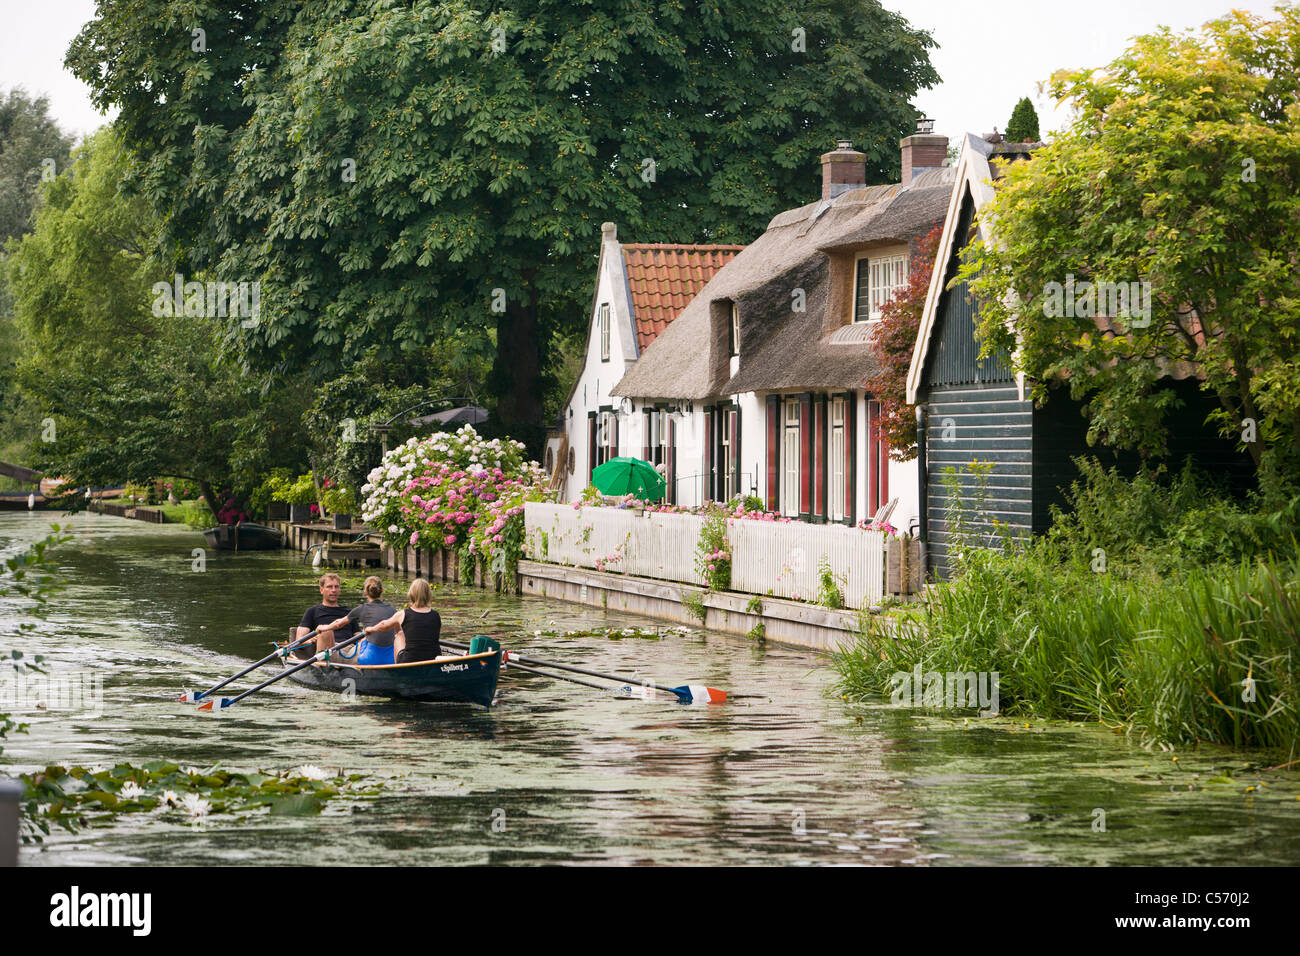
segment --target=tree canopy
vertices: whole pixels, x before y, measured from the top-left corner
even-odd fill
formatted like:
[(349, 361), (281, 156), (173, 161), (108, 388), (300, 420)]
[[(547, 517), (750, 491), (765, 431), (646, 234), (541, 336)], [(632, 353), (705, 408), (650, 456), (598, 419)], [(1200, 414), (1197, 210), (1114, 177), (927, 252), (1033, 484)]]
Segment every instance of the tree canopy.
[(172, 475), (198, 480), (215, 515), (218, 491), (248, 483), (269, 466), (306, 458), (297, 424), (311, 395), (288, 381), (264, 386), (219, 355), (221, 329), (215, 320), (201, 316), (154, 315), (152, 285), (172, 271), (153, 257), (157, 224), (145, 200), (123, 196), (120, 186), (132, 159), (111, 131), (102, 131), (77, 150), (74, 164), (45, 189), (31, 233), (12, 245), (6, 271), (14, 294), (15, 322), (19, 335), (17, 376), (29, 414), (29, 445), (34, 465), (78, 483), (106, 484)]
[(1036, 142), (1040, 140), (1039, 120), (1032, 102), (1028, 97), (1023, 97), (1015, 106), (1007, 125), (1005, 135), (1006, 140), (1010, 142)]
[(927, 56), (933, 40), (872, 0), (738, 0), (724, 5), (665, 2), (522, 0), (507, 3), (226, 0), (100, 2), (97, 16), (71, 45), (67, 61), (103, 108), (118, 106), (123, 140), (142, 157), (136, 185), (155, 207), (184, 269), (263, 283), (262, 320), (252, 329), (233, 323), (227, 333), (248, 363), (329, 372), (374, 348), (383, 359), (465, 331), (459, 342), (492, 355), (499, 421), (538, 424), (552, 334), (583, 322), (602, 220), (639, 241), (749, 241), (777, 211), (806, 202), (817, 188), (817, 156), (845, 137), (866, 153), (870, 180), (887, 181), (897, 174), (897, 139), (914, 127), (913, 94), (938, 81)]
[[(1167, 374), (1193, 374), (1220, 403), (1219, 425), (1250, 452), (1264, 479), (1300, 474), (1300, 195), (1300, 8), (1280, 7), (1271, 21), (1238, 11), (1188, 34), (1159, 33), (1137, 38), (1127, 52), (1102, 70), (1063, 72), (1052, 78), (1052, 93), (1077, 109), (1072, 126), (1024, 162), (1011, 163), (981, 217), (994, 228), (994, 242), (969, 245), (962, 270), (980, 299), (983, 350), (1010, 349), (1042, 399), (1050, 382), (1065, 378), (1075, 398), (1086, 398), (1091, 438), (1155, 453), (1164, 448), (1166, 416), (1178, 407), (1171, 391), (1156, 386)], [(1112, 294), (1122, 285), (1139, 295), (1125, 303)], [(1142, 308), (1143, 283), (1149, 283), (1149, 308)]]

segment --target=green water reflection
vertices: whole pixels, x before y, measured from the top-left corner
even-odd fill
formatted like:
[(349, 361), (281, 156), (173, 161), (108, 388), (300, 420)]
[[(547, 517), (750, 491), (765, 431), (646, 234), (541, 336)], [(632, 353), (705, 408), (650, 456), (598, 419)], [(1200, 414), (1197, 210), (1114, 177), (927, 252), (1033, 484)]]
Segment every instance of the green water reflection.
[[(101, 716), (53, 711), (23, 715), (32, 731), (7, 743), (3, 760), (24, 771), (50, 762), (97, 764), (165, 758), (184, 764), (275, 770), (311, 764), (385, 778), (385, 793), (373, 801), (331, 804), (320, 817), (184, 824), (127, 816), (111, 827), (53, 836), (44, 849), (23, 851), (28, 865), (213, 862), (250, 864), (727, 863), (946, 865), (971, 863), (1292, 864), (1300, 861), (1300, 776), (1227, 751), (1148, 752), (1097, 726), (948, 719), (879, 706), (850, 708), (829, 692), (834, 673), (816, 655), (713, 633), (668, 631), (659, 640), (568, 639), (541, 632), (647, 625), (647, 620), (551, 601), (442, 587), (435, 596), (448, 636), (490, 635), (534, 655), (596, 669), (633, 671), (672, 683), (704, 683), (762, 697), (703, 709), (661, 701), (620, 701), (574, 685), (508, 671), (493, 710), (361, 700), (353, 704), (283, 682), (221, 717), (204, 717), (171, 699), (183, 687), (202, 688), (263, 655), (315, 599), (314, 572), (291, 553), (206, 554), (206, 571), (192, 570), (201, 535), (183, 529), (82, 514), (68, 522), (76, 541), (58, 553), (71, 584), (38, 637), (16, 637), (13, 607), (0, 607), (1, 646), (47, 655), (55, 672), (80, 669), (102, 675), (105, 703)], [(51, 516), (0, 513), (0, 552), (42, 536)]]

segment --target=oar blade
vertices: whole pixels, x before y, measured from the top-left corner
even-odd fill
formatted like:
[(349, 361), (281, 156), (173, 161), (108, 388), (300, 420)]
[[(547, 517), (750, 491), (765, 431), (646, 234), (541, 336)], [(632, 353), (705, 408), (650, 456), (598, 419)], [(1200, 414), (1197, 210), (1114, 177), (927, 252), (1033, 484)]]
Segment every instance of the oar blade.
[(187, 689), (177, 698), (178, 702), (194, 703), (201, 699), (202, 694), (191, 691)]
[(722, 704), (728, 699), (725, 691), (701, 685), (685, 685), (671, 689), (683, 703), (698, 704)]

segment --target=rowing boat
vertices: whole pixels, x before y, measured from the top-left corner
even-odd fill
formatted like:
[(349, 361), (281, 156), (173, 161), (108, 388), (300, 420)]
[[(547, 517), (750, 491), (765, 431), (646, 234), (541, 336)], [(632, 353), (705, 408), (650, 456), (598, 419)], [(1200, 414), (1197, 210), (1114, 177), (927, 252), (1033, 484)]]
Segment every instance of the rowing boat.
[[(416, 701), (470, 703), (490, 707), (494, 699), (501, 661), (500, 649), (454, 657), (440, 657), (434, 660), (388, 665), (358, 665), (335, 660), (319, 661), (288, 676), (290, 680), (313, 689)], [(291, 657), (281, 660), (286, 669), (302, 661)]]
[(215, 550), (229, 550), (238, 551), (279, 549), (283, 546), (283, 534), (277, 529), (253, 523), (243, 523), (239, 525), (219, 525), (203, 532), (209, 547)]

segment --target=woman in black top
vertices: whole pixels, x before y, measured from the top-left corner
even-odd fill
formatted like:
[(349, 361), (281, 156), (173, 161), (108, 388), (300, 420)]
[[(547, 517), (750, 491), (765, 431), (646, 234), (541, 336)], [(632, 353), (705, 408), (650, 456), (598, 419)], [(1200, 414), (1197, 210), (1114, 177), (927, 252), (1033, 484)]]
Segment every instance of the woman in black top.
[(393, 644), (398, 664), (436, 659), (440, 653), (439, 639), (441, 623), (439, 613), (430, 607), (431, 590), (427, 580), (418, 577), (408, 588), (408, 606), (387, 619), (364, 629), (367, 635), (380, 631), (401, 628)]

